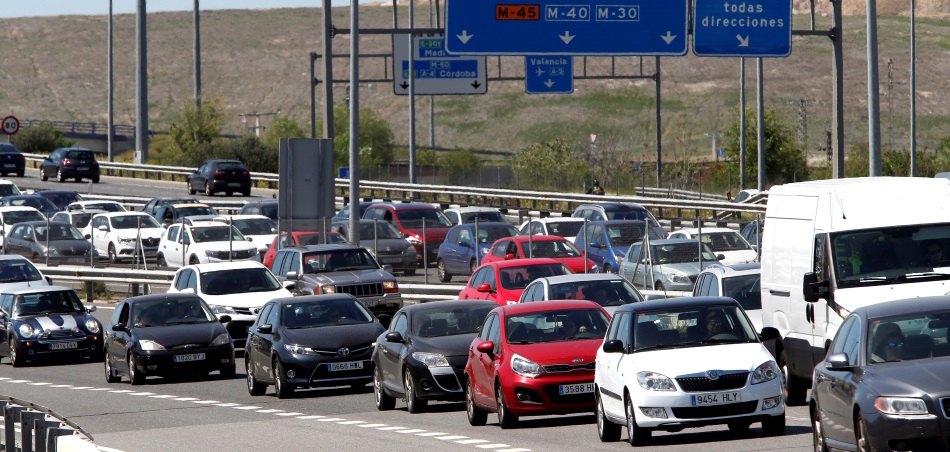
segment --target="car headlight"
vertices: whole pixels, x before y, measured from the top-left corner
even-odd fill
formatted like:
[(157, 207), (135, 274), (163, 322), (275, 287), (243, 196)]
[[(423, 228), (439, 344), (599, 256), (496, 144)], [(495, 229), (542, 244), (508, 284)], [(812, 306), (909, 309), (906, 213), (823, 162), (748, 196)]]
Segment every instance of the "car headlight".
[(878, 397), (875, 401), (875, 406), (881, 413), (896, 415), (925, 415), (929, 413), (926, 405), (922, 399), (918, 398), (882, 397)]
[(153, 341), (147, 340), (140, 340), (138, 343), (140, 349), (144, 351), (148, 351), (165, 350), (165, 347), (158, 343)]
[(118, 237), (117, 241), (122, 244), (131, 244), (135, 242), (135, 238), (127, 237)]
[(384, 281), (382, 284), (384, 294), (385, 293), (398, 293), (398, 285), (396, 281)]
[(420, 247), (423, 243), (420, 238), (417, 237), (413, 235), (408, 235), (405, 237), (408, 242), (413, 245), (420, 245)]
[(332, 294), (336, 293), (335, 286), (331, 285), (325, 285), (320, 287), (320, 289), (321, 293), (326, 294)]
[(59, 253), (59, 251), (57, 249), (53, 248), (47, 250), (47, 255), (58, 255)]
[(689, 284), (690, 282), (689, 277), (685, 275), (679, 274), (668, 274), (667, 278), (670, 282), (680, 284)]
[(536, 363), (517, 354), (513, 354), (511, 361), (511, 367), (514, 372), (522, 376), (532, 378), (539, 376), (544, 370)]
[(259, 252), (260, 251), (256, 248), (252, 248), (254, 249), (251, 249), (251, 255), (257, 255)]
[(214, 250), (207, 250), (204, 252), (208, 257), (217, 258), (222, 258), (222, 256), (226, 258), (227, 256), (225, 252), (218, 251)]
[(662, 374), (646, 371), (637, 373), (637, 379), (640, 386), (644, 389), (658, 391), (675, 391), (676, 389), (672, 382), (669, 378)]
[(449, 367), (449, 364), (447, 360), (443, 355), (439, 354), (417, 352), (412, 353), (412, 357), (416, 360), (420, 362), (428, 367)]
[(33, 336), (35, 332), (33, 327), (30, 325), (25, 323), (20, 325), (18, 329), (20, 334), (23, 338), (29, 338)]
[(751, 382), (753, 385), (770, 381), (776, 378), (779, 374), (779, 369), (777, 365), (774, 361), (768, 361), (758, 366), (754, 371), (752, 375)]
[(237, 314), (235, 310), (231, 307), (222, 305), (218, 305), (208, 304), (212, 312), (217, 315), (220, 314)]
[(483, 255), (483, 256), (488, 254), (489, 249), (487, 248), (483, 248), (480, 250), (480, 254)]
[(99, 322), (93, 319), (90, 319), (85, 322), (85, 326), (88, 331), (94, 334), (99, 333), (100, 329)]
[(217, 336), (210, 344), (212, 346), (218, 346), (227, 344), (231, 342), (231, 336), (227, 333), (222, 333)]
[(848, 317), (851, 313), (852, 312), (840, 306), (838, 306), (837, 314), (843, 319)]
[(317, 354), (312, 348), (303, 346), (295, 344), (284, 344), (284, 348), (292, 354), (295, 355), (305, 355), (303, 354), (313, 355)]

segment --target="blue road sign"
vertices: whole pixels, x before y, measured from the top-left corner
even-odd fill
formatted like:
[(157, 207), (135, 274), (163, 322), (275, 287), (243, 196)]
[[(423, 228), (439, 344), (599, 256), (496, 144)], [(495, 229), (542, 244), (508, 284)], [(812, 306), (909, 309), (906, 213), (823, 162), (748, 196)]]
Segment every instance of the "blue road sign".
[(720, 148), (717, 152), (717, 158), (724, 158), (725, 156), (724, 149)]
[(792, 21), (792, 0), (695, 0), (694, 12), (693, 53), (698, 56), (747, 57), (786, 57), (791, 53)]
[(569, 56), (525, 56), (525, 88), (527, 94), (569, 94), (574, 91), (573, 80), (573, 58)]
[(339, 167), (338, 172), (338, 178), (347, 179), (349, 178), (349, 167)]
[(592, 4), (575, 0), (542, 0), (529, 4), (511, 4), (509, 0), (466, 1), (458, 0), (446, 2), (446, 48), (450, 54), (477, 55), (638, 55), (681, 56), (686, 54), (688, 0), (615, 0), (607, 4)]
[[(454, 56), (447, 53), (444, 48), (445, 39), (441, 33), (435, 34), (418, 34), (413, 37), (414, 81), (414, 94), (419, 95), (464, 94), (485, 94), (487, 90), (486, 58), (482, 56)], [(393, 43), (393, 54), (394, 94), (399, 95), (408, 95), (409, 81), (409, 34), (394, 34), (392, 39)]]

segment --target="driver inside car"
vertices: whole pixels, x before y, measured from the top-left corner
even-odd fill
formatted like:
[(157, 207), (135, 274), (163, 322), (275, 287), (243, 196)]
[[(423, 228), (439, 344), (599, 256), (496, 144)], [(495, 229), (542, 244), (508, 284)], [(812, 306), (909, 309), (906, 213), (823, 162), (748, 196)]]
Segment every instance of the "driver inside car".
[(704, 317), (704, 321), (706, 329), (706, 338), (708, 339), (725, 332), (725, 319), (721, 311), (714, 310), (706, 313)]

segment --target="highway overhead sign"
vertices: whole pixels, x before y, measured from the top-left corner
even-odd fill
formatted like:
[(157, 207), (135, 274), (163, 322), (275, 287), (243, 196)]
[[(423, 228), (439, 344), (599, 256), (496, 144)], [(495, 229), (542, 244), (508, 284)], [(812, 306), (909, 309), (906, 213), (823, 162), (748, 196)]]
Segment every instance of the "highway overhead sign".
[(786, 57), (791, 53), (792, 31), (792, 0), (786, 0), (695, 0), (694, 11), (693, 53), (698, 56), (747, 57)]
[(12, 135), (16, 134), (19, 130), (20, 124), (17, 118), (11, 115), (12, 116), (7, 116), (2, 119), (2, 129), (3, 133), (8, 135)]
[(573, 80), (573, 58), (569, 56), (559, 56), (548, 55), (544, 56), (525, 56), (525, 89), (527, 94), (569, 94), (574, 91)]
[[(471, 94), (485, 94), (487, 90), (486, 58), (482, 56), (450, 56), (445, 50), (444, 34), (437, 34), (418, 34), (413, 38), (414, 64), (414, 94), (419, 95)], [(399, 95), (409, 95), (409, 34), (393, 34), (393, 54), (394, 94)]]
[(514, 2), (510, 0), (453, 0), (446, 3), (446, 48), (451, 54), (486, 55), (637, 55), (678, 56), (686, 54), (688, 0), (605, 0), (606, 4), (594, 4), (578, 0), (540, 0), (531, 4)]

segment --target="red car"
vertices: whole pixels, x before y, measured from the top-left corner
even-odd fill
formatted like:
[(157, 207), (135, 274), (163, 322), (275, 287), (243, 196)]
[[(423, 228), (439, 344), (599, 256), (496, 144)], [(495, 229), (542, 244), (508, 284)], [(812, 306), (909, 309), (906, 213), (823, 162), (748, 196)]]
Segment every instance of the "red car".
[(585, 264), (587, 269), (592, 271), (596, 269), (596, 264), (583, 256), (581, 252), (569, 241), (563, 237), (550, 235), (534, 235), (532, 236), (513, 236), (496, 240), (492, 245), (488, 254), (481, 259), (483, 263), (515, 259), (536, 258), (552, 258), (564, 264), (574, 273), (585, 273)]
[(467, 364), (465, 394), (467, 414), (470, 424), (476, 426), (486, 424), (488, 412), (497, 412), (499, 425), (504, 429), (516, 427), (520, 416), (526, 416), (593, 412), (595, 404), (594, 388), (595, 357), (606, 333), (609, 321), (607, 313), (597, 303), (581, 300), (561, 300), (520, 304), (496, 308), (490, 312), (477, 336), (470, 345)]
[(542, 277), (571, 274), (571, 270), (561, 263), (553, 259), (547, 258), (537, 258), (500, 261), (484, 264), (474, 271), (466, 286), (459, 294), (459, 299), (481, 299), (492, 300), (503, 306), (517, 303), (525, 287), (533, 280)]
[[(323, 243), (320, 232), (295, 231), (291, 233), (290, 239), (287, 238), (287, 232), (282, 233), (281, 247), (301, 245), (314, 245)], [(262, 262), (267, 268), (271, 268), (274, 259), (277, 253), (277, 237), (275, 237), (263, 257)], [(332, 244), (337, 243), (347, 243), (346, 237), (336, 232), (328, 232), (328, 243)]]
[[(416, 249), (419, 268), (423, 265), (423, 256), (427, 256), (426, 264), (431, 265), (436, 262), (439, 246), (444, 241), (449, 230), (453, 225), (438, 206), (426, 203), (406, 203), (398, 204), (382, 203), (369, 206), (363, 214), (362, 219), (375, 219), (392, 223)], [(423, 223), (425, 227), (425, 235), (423, 238)]]

